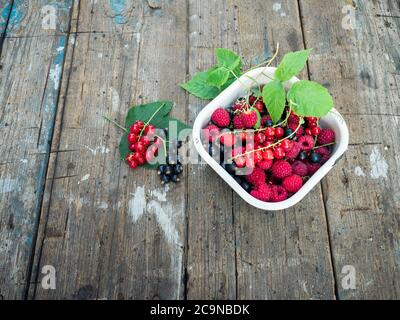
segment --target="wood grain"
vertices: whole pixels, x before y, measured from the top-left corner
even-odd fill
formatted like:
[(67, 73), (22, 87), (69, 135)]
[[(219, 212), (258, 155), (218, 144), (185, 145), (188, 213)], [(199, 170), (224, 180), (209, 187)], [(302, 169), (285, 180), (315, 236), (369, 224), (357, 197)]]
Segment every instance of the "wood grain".
[[(159, 99), (171, 99), (177, 103), (173, 114), (185, 121), (185, 94), (176, 87), (186, 75), (186, 6), (184, 0), (173, 4), (165, 0), (157, 10), (149, 8), (144, 1), (133, 10), (126, 22), (110, 17), (97, 16), (103, 12), (95, 8), (108, 5), (109, 1), (99, 1), (94, 5), (81, 0), (74, 43), (74, 54), (61, 124), (60, 137), (55, 149), (66, 151), (57, 153), (54, 172), (47, 176), (46, 192), (50, 193), (44, 204), (41, 223), (44, 234), (38, 248), (38, 263), (40, 267), (47, 264), (54, 265), (58, 272), (57, 291), (45, 291), (38, 285), (34, 294), (35, 299), (52, 298), (91, 299), (173, 299), (183, 298), (183, 257), (185, 238), (185, 203), (184, 182), (178, 186), (162, 187), (155, 171), (139, 170), (132, 172), (125, 163), (120, 161), (117, 146), (122, 133), (115, 127), (102, 119), (102, 115), (107, 114), (122, 124), (128, 109), (134, 103), (148, 102)], [(136, 33), (125, 29), (125, 24), (141, 25)]]
[[(355, 23), (353, 28), (343, 28), (342, 22), (345, 15), (342, 9), (349, 1), (338, 1), (334, 4), (321, 1), (301, 1), (302, 18), (306, 37), (306, 46), (316, 48), (309, 64), (311, 79), (323, 82), (334, 94), (336, 108), (345, 114), (345, 119), (350, 129), (350, 147), (344, 158), (323, 182), (324, 197), (329, 221), (329, 228), (338, 289), (338, 298), (343, 299), (400, 299), (400, 282), (399, 183), (398, 179), (399, 167), (399, 156), (398, 129), (400, 100), (399, 95), (399, 62), (400, 52), (398, 47), (400, 20), (394, 17), (399, 15), (399, 7), (392, 1), (354, 1)], [(341, 284), (348, 272), (341, 272), (346, 265), (354, 266), (356, 273), (356, 289), (347, 289)], [(309, 15), (312, 10), (315, 14)]]
[[(15, 298), (19, 299), (24, 298), (30, 276), (30, 268), (42, 198), (44, 184), (54, 123), (65, 50), (66, 36), (58, 29), (59, 36), (43, 37), (40, 42), (34, 37), (42, 32), (35, 20), (41, 7), (37, 4), (27, 12), (25, 6), (19, 7), (19, 1), (14, 1), (4, 43), (0, 64), (2, 67), (0, 75), (0, 129), (1, 133), (0, 144), (0, 238), (0, 297), (11, 299)], [(18, 22), (31, 26), (24, 37), (13, 37), (14, 28), (18, 28)], [(69, 25), (69, 15), (63, 15), (59, 25)], [(67, 1), (61, 1), (60, 5), (67, 5)], [(41, 1), (39, 5), (45, 5), (47, 1)]]

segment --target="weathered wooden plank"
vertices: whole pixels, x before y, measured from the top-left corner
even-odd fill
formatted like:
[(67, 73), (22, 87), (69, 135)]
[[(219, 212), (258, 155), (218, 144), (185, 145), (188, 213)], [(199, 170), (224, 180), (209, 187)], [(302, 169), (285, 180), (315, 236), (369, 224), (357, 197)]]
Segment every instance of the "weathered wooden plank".
[[(344, 158), (323, 183), (324, 197), (326, 202), (333, 256), (338, 287), (338, 297), (342, 299), (398, 299), (400, 295), (400, 276), (399, 187), (398, 174), (400, 170), (398, 157), (399, 153), (398, 131), (400, 99), (399, 94), (399, 62), (400, 52), (398, 47), (400, 22), (398, 18), (400, 10), (398, 3), (388, 0), (379, 1), (354, 1), (356, 8), (346, 7), (355, 18), (353, 25), (345, 16), (344, 6), (353, 4), (348, 1), (338, 1), (334, 4), (321, 1), (300, 1), (307, 47), (315, 47), (315, 52), (309, 64), (312, 79), (325, 82), (335, 95), (336, 108), (345, 114), (345, 119), (349, 127), (351, 145)], [(355, 289), (347, 288), (341, 284), (348, 271), (342, 269), (346, 265), (354, 266), (355, 270)], [(312, 11), (315, 15), (308, 15)]]
[[(14, 2), (0, 61), (2, 68), (0, 75), (0, 129), (1, 133), (0, 142), (0, 286), (0, 297), (9, 298), (23, 298), (28, 285), (31, 261), (42, 197), (58, 95), (65, 50), (66, 35), (39, 38), (35, 36), (41, 32), (34, 20), (40, 10), (39, 6), (31, 7), (32, 12), (26, 13), (27, 7), (20, 7), (18, 12), (25, 16), (24, 23), (31, 25), (29, 37), (8, 37), (12, 34), (12, 26), (16, 26), (16, 7), (19, 1)], [(65, 15), (63, 24), (69, 24), (69, 17)], [(69, 1), (63, 1), (64, 6), (68, 7)]]
[[(232, 210), (232, 191), (205, 163), (189, 165), (188, 174), (188, 234), (187, 271), (187, 299), (234, 299), (236, 295), (235, 258), (233, 221)], [(237, 51), (237, 38), (235, 34), (235, 24), (233, 19), (235, 11), (234, 6), (226, 1), (191, 1), (189, 3), (189, 28), (188, 32), (189, 50), (189, 76), (209, 68), (214, 64), (214, 47), (228, 47)], [(208, 103), (189, 96), (189, 118), (193, 123), (199, 111)]]
[[(105, 6), (109, 1), (93, 2), (81, 1), (69, 86), (66, 91), (65, 105), (59, 142), (52, 148), (68, 152), (58, 152), (55, 161), (55, 171), (47, 177), (46, 191), (50, 194), (43, 207), (43, 239), (39, 246), (38, 269), (47, 264), (54, 265), (58, 273), (56, 291), (47, 291), (37, 286), (34, 298), (68, 298), (77, 299), (106, 298), (113, 299), (166, 298), (175, 299), (183, 297), (183, 256), (185, 237), (185, 202), (184, 183), (174, 186), (162, 187), (155, 172), (140, 170), (133, 172), (120, 160), (117, 147), (122, 132), (101, 118), (105, 113), (123, 123), (127, 111), (132, 103), (147, 102), (159, 99), (171, 99), (177, 103), (174, 114), (185, 120), (185, 95), (176, 85), (184, 79), (186, 72), (186, 5), (184, 1), (173, 2), (161, 2), (161, 9), (150, 9), (145, 0), (136, 5), (126, 23), (112, 17), (104, 17), (102, 11), (96, 6)], [(137, 31), (124, 30), (125, 25), (141, 25)], [(90, 32), (80, 32), (81, 25)]]
[[(324, 208), (320, 187), (317, 187), (298, 204), (292, 208), (281, 212), (265, 212), (255, 209), (244, 202), (238, 196), (234, 195), (234, 211), (237, 252), (238, 298), (243, 299), (330, 299), (334, 298), (334, 282), (332, 269)], [(249, 1), (240, 1), (239, 8), (238, 30), (240, 30), (240, 46), (247, 55), (253, 55), (265, 48), (274, 49), (279, 41), (281, 50), (280, 57), (288, 51), (303, 49), (303, 41), (297, 1), (267, 1), (259, 2), (255, 5)], [(306, 79), (306, 71), (300, 76)]]

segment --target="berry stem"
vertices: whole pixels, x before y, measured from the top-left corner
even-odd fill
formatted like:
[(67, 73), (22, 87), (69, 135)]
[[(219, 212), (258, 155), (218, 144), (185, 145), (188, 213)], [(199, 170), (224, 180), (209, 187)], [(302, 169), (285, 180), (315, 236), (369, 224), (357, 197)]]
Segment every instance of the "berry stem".
[(303, 123), (301, 119), (295, 131), (293, 132), (288, 136), (270, 145), (269, 146), (251, 150), (246, 152), (242, 154), (239, 154), (229, 159), (230, 161), (245, 155), (253, 153), (259, 151), (264, 151), (275, 146), (279, 144), (283, 141), (288, 139), (292, 136), (296, 134), (297, 130), (298, 131), (302, 124)]
[(128, 133), (128, 130), (121, 125), (115, 121), (111, 119), (104, 115), (103, 114), (103, 118), (112, 123), (117, 127), (121, 129), (126, 133)]
[(139, 134), (139, 138), (137, 139), (140, 139), (141, 138), (143, 133), (145, 129), (150, 123), (151, 121), (154, 117), (165, 105), (165, 103), (163, 103), (152, 115), (149, 119), (145, 124)]
[(330, 143), (318, 146), (314, 147), (313, 150), (323, 147), (333, 145), (337, 143), (335, 142), (331, 142), (333, 143)]
[(165, 139), (164, 139), (160, 136), (159, 135), (155, 135), (155, 137), (157, 137), (161, 140), (163, 144), (164, 151), (165, 157), (167, 154), (167, 148), (166, 143), (168, 142), (169, 144), (169, 141)]

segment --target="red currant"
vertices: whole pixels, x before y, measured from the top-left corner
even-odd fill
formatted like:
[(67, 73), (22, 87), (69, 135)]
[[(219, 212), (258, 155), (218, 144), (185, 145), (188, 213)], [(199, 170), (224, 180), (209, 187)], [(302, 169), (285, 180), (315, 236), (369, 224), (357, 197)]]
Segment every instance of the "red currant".
[(312, 135), (319, 135), (321, 132), (322, 131), (320, 127), (313, 127), (311, 131)]
[(155, 155), (152, 149), (149, 148), (146, 152), (146, 155), (145, 156), (147, 161), (149, 162), (153, 159)]
[(136, 152), (133, 157), (135, 161), (138, 165), (144, 165), (146, 162), (144, 157), (142, 153)]
[(136, 151), (135, 148), (135, 144), (130, 144), (129, 147), (130, 151), (132, 151), (132, 152)]
[(141, 130), (144, 128), (145, 124), (143, 121), (138, 120), (137, 122), (136, 120), (136, 124), (140, 127)]
[(127, 155), (126, 154), (125, 160), (129, 163), (133, 158), (134, 154), (130, 153)]
[(242, 131), (244, 132), (241, 132), (238, 134), (238, 138), (239, 136), (240, 141), (245, 142), (247, 138), (247, 136), (246, 132)]
[(231, 147), (235, 144), (236, 136), (230, 133), (223, 133), (220, 138), (220, 142), (227, 147)]
[(317, 127), (317, 123), (315, 122), (310, 122), (308, 125), (309, 128), (312, 129), (316, 127)]
[(285, 153), (282, 147), (278, 147), (274, 149), (274, 157), (277, 159), (281, 159), (285, 157)]
[(129, 133), (127, 137), (127, 139), (130, 145), (131, 144), (132, 144), (138, 141), (138, 137), (137, 134), (131, 133)]
[(308, 135), (312, 135), (312, 130), (310, 128), (306, 128), (305, 130), (305, 134)]
[(239, 156), (241, 157), (238, 157), (234, 159), (235, 163), (238, 168), (243, 168), (246, 164), (246, 158), (243, 156)]
[(145, 147), (149, 146), (151, 142), (150, 138), (147, 136), (142, 136), (139, 140), (139, 142), (142, 142)]
[(264, 143), (266, 139), (265, 134), (260, 132), (260, 133), (255, 134), (254, 139), (255, 142), (261, 144), (263, 144)]
[(255, 151), (254, 154), (254, 162), (257, 163), (261, 162), (263, 159), (263, 153), (260, 151)]
[(149, 136), (153, 136), (155, 134), (156, 128), (154, 125), (150, 124), (149, 125), (145, 127), (144, 132), (145, 134)]
[(135, 160), (131, 160), (129, 163), (129, 167), (132, 169), (136, 169), (138, 165), (136, 161)]
[(316, 122), (318, 119), (315, 117), (305, 117), (306, 120), (311, 123), (312, 122)]
[(133, 146), (134, 150), (139, 153), (144, 154), (146, 151), (146, 147), (143, 143), (143, 142), (138, 141), (140, 142), (136, 142)]
[(254, 108), (260, 112), (258, 113), (262, 113), (264, 108), (264, 105), (262, 101), (258, 100), (256, 103), (255, 101)]
[(264, 151), (263, 150), (262, 155), (264, 160), (273, 160), (274, 158), (274, 154), (272, 150), (270, 149), (268, 149)]
[(246, 155), (246, 167), (250, 168), (254, 168), (255, 167), (255, 163), (254, 156), (251, 152), (251, 154)]
[(139, 134), (141, 130), (140, 126), (136, 123), (134, 123), (130, 128), (130, 132), (137, 135), (138, 134)]
[(267, 127), (265, 130), (265, 134), (267, 138), (270, 137), (274, 137), (275, 135), (275, 129), (272, 127)]
[(292, 149), (293, 145), (293, 141), (289, 140), (290, 139), (286, 139), (282, 141), (281, 145), (283, 149), (283, 150), (288, 151)]
[(276, 127), (275, 130), (275, 136), (279, 139), (283, 137), (284, 135), (284, 129), (281, 127)]
[(257, 98), (253, 95), (249, 96), (249, 101), (250, 105), (253, 105), (255, 102)]

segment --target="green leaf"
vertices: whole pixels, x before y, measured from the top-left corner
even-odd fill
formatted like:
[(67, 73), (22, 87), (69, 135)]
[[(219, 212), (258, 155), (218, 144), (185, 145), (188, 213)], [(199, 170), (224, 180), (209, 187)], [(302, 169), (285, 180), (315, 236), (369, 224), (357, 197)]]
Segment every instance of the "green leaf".
[(207, 83), (210, 71), (206, 71), (195, 74), (192, 79), (186, 83), (179, 85), (184, 89), (193, 95), (201, 99), (209, 100), (215, 98), (221, 91), (217, 88), (208, 84)]
[(158, 101), (150, 103), (134, 106), (130, 108), (126, 117), (125, 126), (128, 130), (131, 125), (138, 120), (140, 120), (144, 122), (148, 122), (151, 117), (153, 117), (150, 123), (157, 126), (157, 119), (161, 118), (169, 114), (173, 106), (173, 102), (167, 101)]
[(254, 127), (255, 129), (259, 129), (261, 125), (261, 116), (258, 110), (256, 109), (252, 109), (256, 112), (257, 116), (257, 121)]
[(286, 102), (286, 93), (282, 83), (277, 80), (275, 80), (266, 84), (263, 88), (262, 92), (263, 100), (270, 115), (274, 123), (277, 123), (280, 119), (284, 110)]
[(281, 62), (278, 66), (275, 72), (275, 77), (281, 81), (281, 82), (285, 82), (289, 80), (294, 76), (295, 76), (304, 68), (308, 58), (312, 50), (313, 49), (306, 49), (308, 50), (303, 50), (289, 53), (285, 55)]
[(215, 49), (215, 53), (217, 60), (218, 66), (220, 67), (224, 67), (232, 70), (236, 69), (240, 69), (242, 65), (242, 61), (240, 57), (235, 53), (232, 51), (228, 49), (222, 48), (217, 48)]
[(127, 133), (125, 133), (121, 138), (119, 145), (119, 149), (121, 160), (125, 160), (125, 157), (132, 151), (130, 151), (128, 142), (127, 137)]
[(219, 89), (226, 83), (229, 78), (230, 74), (230, 73), (227, 69), (223, 67), (220, 67), (216, 69), (210, 72), (209, 71), (207, 82), (209, 85), (217, 87)]
[(293, 103), (292, 107), (296, 114), (301, 116), (305, 116), (320, 117), (324, 116), (330, 111), (333, 106), (333, 101), (332, 97), (326, 88), (316, 82), (304, 80), (294, 83), (288, 93), (288, 101), (292, 101)]

